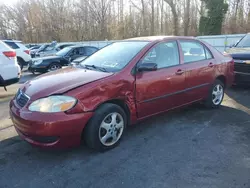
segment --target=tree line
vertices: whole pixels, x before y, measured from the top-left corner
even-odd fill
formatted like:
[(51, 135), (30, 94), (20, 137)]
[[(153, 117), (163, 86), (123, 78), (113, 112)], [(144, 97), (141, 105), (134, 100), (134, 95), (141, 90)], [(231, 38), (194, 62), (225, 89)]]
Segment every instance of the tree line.
[(8, 38), (21, 40), (27, 43), (46, 42), (54, 40), (59, 42), (68, 41), (107, 40), (115, 40), (140, 36), (157, 35), (182, 35), (189, 36), (221, 34), (245, 33), (250, 31), (250, 0), (22, 0), (12, 5), (0, 5), (0, 37), (5, 39)]

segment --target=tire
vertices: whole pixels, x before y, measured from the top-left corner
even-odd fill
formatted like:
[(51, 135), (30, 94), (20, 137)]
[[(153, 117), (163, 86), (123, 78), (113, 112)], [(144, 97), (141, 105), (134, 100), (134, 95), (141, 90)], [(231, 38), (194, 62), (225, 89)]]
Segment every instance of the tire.
[(53, 63), (49, 66), (48, 70), (49, 72), (58, 70), (62, 68), (62, 66), (58, 63)]
[(19, 65), (21, 70), (23, 70), (24, 64), (24, 62), (21, 58), (17, 58), (18, 65)]
[[(225, 84), (219, 80), (217, 79), (212, 86), (209, 91), (209, 93), (208, 97), (205, 101), (205, 106), (208, 108), (216, 108), (220, 107), (224, 97), (225, 91)], [(216, 93), (217, 91), (217, 95)]]
[(87, 146), (88, 147), (94, 150), (101, 152), (115, 148), (120, 142), (123, 135), (125, 131), (127, 124), (127, 116), (123, 109), (119, 106), (114, 104), (108, 103), (106, 103), (98, 108), (95, 112), (93, 116), (87, 125), (84, 130), (84, 134), (83, 134), (85, 142)]

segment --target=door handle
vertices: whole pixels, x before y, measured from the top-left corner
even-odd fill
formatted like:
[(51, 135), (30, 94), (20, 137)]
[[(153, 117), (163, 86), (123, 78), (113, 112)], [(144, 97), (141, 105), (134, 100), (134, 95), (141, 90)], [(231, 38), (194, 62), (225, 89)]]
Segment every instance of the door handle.
[(176, 71), (178, 72), (174, 73), (177, 75), (181, 75), (185, 72), (184, 71), (180, 69)]
[(215, 66), (214, 65), (211, 61), (208, 66), (211, 67)]

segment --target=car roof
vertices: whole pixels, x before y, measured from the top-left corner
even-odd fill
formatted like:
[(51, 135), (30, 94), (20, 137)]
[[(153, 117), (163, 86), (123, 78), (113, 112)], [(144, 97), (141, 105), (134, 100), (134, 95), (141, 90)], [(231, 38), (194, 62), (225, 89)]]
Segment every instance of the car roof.
[(14, 42), (21, 43), (23, 41), (15, 40), (3, 40), (1, 41), (8, 42)]
[(77, 45), (74, 43), (57, 43), (56, 46), (69, 45)]
[(145, 36), (143, 37), (139, 37), (126, 39), (125, 41), (149, 41), (147, 42), (158, 41), (168, 39), (195, 39), (194, 37), (190, 36)]
[(84, 47), (90, 47), (94, 48), (99, 49), (99, 48), (95, 46), (81, 45), (75, 45), (71, 46), (67, 46), (71, 48)]

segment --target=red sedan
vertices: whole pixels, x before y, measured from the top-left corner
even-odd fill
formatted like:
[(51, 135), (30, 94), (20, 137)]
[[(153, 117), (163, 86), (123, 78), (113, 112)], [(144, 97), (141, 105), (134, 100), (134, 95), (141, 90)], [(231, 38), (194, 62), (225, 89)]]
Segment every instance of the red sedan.
[(234, 63), (231, 57), (222, 54), (212, 47), (205, 43), (190, 37), (162, 37), (150, 37), (136, 38), (114, 43), (100, 50), (80, 63), (79, 67), (70, 67), (40, 76), (24, 84), (10, 103), (10, 114), (15, 127), (20, 136), (31, 144), (42, 147), (59, 148), (77, 146), (83, 138), (87, 146), (99, 151), (113, 148), (119, 143), (127, 126), (133, 124), (142, 119), (196, 102), (203, 102), (207, 107), (216, 108), (220, 106), (223, 100), (225, 87), (231, 86), (234, 76)]

